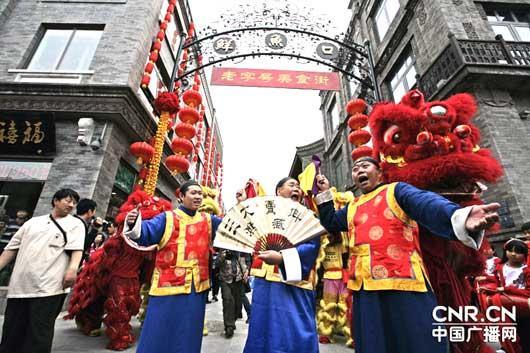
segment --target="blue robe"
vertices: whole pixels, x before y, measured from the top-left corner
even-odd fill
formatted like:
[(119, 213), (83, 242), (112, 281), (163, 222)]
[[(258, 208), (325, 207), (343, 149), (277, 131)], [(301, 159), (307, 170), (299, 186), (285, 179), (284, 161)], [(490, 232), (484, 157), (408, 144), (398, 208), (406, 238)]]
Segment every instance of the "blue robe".
[[(164, 296), (150, 296), (146, 315), (136, 353), (200, 353), (202, 342), (207, 291), (196, 293), (192, 283), (192, 293)], [(150, 220), (142, 221), (141, 228), (141, 237), (134, 240), (140, 245), (147, 246), (160, 243), (164, 233), (166, 220), (165, 212)], [(212, 239), (222, 219), (212, 215)], [(180, 206), (179, 208), (187, 214), (193, 216), (195, 212)]]
[[(318, 353), (318, 340), (315, 317), (316, 313), (315, 294), (314, 290), (304, 289), (280, 282), (272, 282), (259, 277), (255, 277), (252, 299), (252, 312), (250, 316), (249, 328), (244, 353)], [(320, 247), (320, 237), (311, 240), (296, 247), (300, 259), (303, 279), (307, 279), (315, 263)], [(280, 269), (285, 276), (284, 268), (280, 265)]]
[[(432, 337), (432, 330), (437, 327), (433, 325), (432, 311), (437, 304), (436, 299), (431, 289), (426, 292), (420, 292), (389, 290), (367, 291), (362, 288), (358, 291), (353, 291), (353, 328), (355, 336), (355, 353), (446, 353), (448, 349), (445, 338), (440, 342)], [(460, 206), (434, 193), (418, 189), (406, 183), (397, 183), (395, 190), (395, 197), (399, 205), (407, 215), (436, 235), (451, 240), (457, 240), (452, 228), (451, 217)], [(336, 212), (333, 206), (333, 202), (329, 201), (318, 206), (322, 225), (330, 232), (348, 231), (347, 216), (348, 205)]]

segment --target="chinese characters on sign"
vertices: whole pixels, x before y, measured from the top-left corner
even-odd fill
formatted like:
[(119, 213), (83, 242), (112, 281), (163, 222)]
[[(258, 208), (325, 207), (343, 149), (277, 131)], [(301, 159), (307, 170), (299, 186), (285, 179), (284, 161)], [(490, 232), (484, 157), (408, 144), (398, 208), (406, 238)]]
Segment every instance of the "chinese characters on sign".
[(470, 342), (473, 335), (479, 335), (487, 343), (516, 342), (517, 338), (517, 315), (515, 307), (508, 308), (495, 306), (491, 305), (484, 313), (479, 313), (479, 308), (472, 306), (464, 306), (456, 308), (440, 306), (434, 308), (432, 314), (434, 320), (433, 324), (432, 335), (439, 343), (445, 340), (456, 343), (461, 342)]
[(279, 33), (271, 33), (266, 36), (266, 37), (265, 41), (267, 46), (273, 49), (282, 49), (286, 47), (287, 43), (287, 39), (283, 34)]
[(235, 51), (236, 47), (236, 43), (235, 40), (229, 37), (224, 37), (217, 39), (214, 43), (214, 50), (219, 54), (229, 54)]
[(55, 128), (52, 115), (48, 113), (31, 113), (9, 112), (0, 112), (0, 148), (3, 154), (36, 154), (43, 155), (51, 153), (55, 151)]
[(269, 87), (299, 89), (326, 90), (340, 90), (340, 82), (338, 73), (334, 72), (320, 72), (298, 71), (275, 70), (255, 69), (233, 68), (213, 68), (211, 81), (211, 85), (236, 86), (261, 87)]
[(438, 326), (432, 329), (432, 336), (439, 342), (448, 337), (449, 342), (455, 343), (462, 342), (471, 342), (472, 332), (481, 332), (485, 343), (497, 343), (510, 341), (511, 342), (516, 342), (517, 338), (516, 324), (499, 326), (495, 325), (486, 326), (482, 325), (466, 326), (468, 325), (454, 325)]

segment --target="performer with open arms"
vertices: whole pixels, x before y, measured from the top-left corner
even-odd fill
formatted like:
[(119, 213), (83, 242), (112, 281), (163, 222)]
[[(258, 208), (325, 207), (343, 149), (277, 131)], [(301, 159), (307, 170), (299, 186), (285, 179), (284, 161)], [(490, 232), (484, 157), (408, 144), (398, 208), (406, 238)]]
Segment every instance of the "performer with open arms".
[(335, 211), (329, 183), (324, 176), (316, 176), (320, 192), (316, 197), (322, 225), (330, 232), (347, 231), (349, 236), (350, 266), (348, 286), (353, 292), (354, 317), (356, 352), (400, 353), (447, 352), (447, 341), (438, 342), (432, 335), (432, 309), (437, 305), (436, 300), (428, 281), (419, 247), (417, 222), (438, 236), (451, 240), (459, 240), (467, 246), (478, 249), (482, 241), (484, 229), (496, 222), (499, 218), (496, 212), (500, 205), (495, 203), (462, 208), (435, 193), (424, 191), (403, 182), (384, 184), (379, 162), (371, 157), (361, 157), (354, 162), (352, 170), (353, 181), (363, 194), (338, 211)]

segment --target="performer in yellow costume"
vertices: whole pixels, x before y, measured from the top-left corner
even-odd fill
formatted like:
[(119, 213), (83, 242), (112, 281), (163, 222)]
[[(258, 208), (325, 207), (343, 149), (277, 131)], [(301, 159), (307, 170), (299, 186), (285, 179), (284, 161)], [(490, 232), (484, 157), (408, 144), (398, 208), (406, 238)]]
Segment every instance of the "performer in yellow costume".
[[(342, 333), (346, 338), (346, 345), (352, 348), (353, 344), (351, 333), (350, 321), (347, 316), (348, 310), (348, 301), (349, 293), (346, 286), (347, 278), (348, 239), (346, 233), (338, 233), (331, 235), (327, 235), (329, 241), (322, 241), (325, 255), (321, 264), (324, 270), (322, 278), (323, 286), (323, 293), (317, 311), (317, 324), (320, 343), (333, 343), (333, 333)], [(355, 198), (351, 192), (339, 193), (332, 187), (333, 197), (336, 209), (339, 209)], [(343, 260), (345, 255), (346, 261)]]

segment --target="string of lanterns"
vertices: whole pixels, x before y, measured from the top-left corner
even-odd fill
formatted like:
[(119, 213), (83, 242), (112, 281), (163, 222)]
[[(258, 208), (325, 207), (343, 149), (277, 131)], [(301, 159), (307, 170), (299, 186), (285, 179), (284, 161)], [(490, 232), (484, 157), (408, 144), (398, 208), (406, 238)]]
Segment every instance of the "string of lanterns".
[[(198, 163), (200, 148), (204, 136), (205, 154), (204, 168), (201, 182), (205, 185), (222, 186), (222, 164), (220, 160), (220, 153), (216, 153), (216, 138), (204, 124), (205, 109), (200, 91), (201, 82), (198, 70), (194, 75), (192, 87), (181, 94), (182, 85), (180, 81), (175, 83), (174, 92), (162, 92), (155, 98), (154, 105), (156, 110), (159, 114), (159, 120), (156, 133), (151, 142), (134, 142), (130, 147), (130, 153), (137, 158), (137, 163), (141, 166), (138, 181), (137, 187), (142, 188), (150, 195), (154, 194), (163, 153), (164, 142), (168, 131), (174, 129), (175, 135), (171, 142), (171, 148), (174, 154), (168, 156), (164, 163), (173, 175), (188, 172), (191, 162)], [(166, 12), (150, 51), (148, 62), (145, 66), (141, 82), (141, 88), (148, 89), (152, 73), (156, 66), (169, 22), (174, 18), (174, 13), (177, 0), (170, 0)], [(178, 76), (182, 76), (190, 62), (190, 56), (189, 48), (185, 48), (177, 72)], [(186, 42), (192, 41), (195, 33), (193, 22), (189, 26)], [(199, 66), (203, 63), (200, 55), (196, 58)], [(185, 106), (178, 105), (180, 96)], [(206, 135), (203, 130), (207, 130)]]
[(371, 138), (370, 132), (364, 129), (368, 123), (368, 116), (364, 114), (367, 106), (366, 102), (361, 99), (354, 99), (347, 103), (346, 108), (349, 117), (348, 122), (348, 126), (350, 127), (351, 131), (348, 136), (348, 140), (354, 147), (351, 153), (351, 158), (354, 160), (364, 156), (371, 156), (373, 151), (371, 147), (364, 145), (369, 142)]

